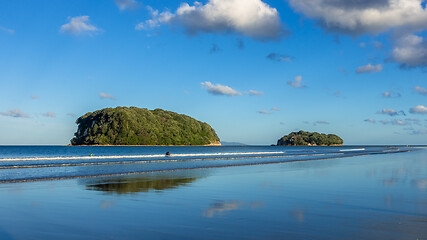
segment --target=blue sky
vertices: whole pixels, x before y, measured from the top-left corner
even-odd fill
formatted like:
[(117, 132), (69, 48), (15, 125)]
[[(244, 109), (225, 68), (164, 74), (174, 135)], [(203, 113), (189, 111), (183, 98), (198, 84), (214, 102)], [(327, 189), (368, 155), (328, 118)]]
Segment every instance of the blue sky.
[(290, 132), (300, 130), (334, 133), (342, 137), (346, 144), (427, 144), (427, 93), (426, 89), (427, 43), (425, 39), (427, 16), (424, 2), (420, 0), (375, 0), (371, 1), (313, 0), (262, 1), (258, 0), (214, 0), (198, 2), (145, 0), (95, 0), (53, 1), (7, 0), (0, 3), (0, 144), (68, 144), (77, 128), (76, 118), (88, 112), (107, 107), (134, 106), (151, 109), (160, 108), (188, 115), (210, 124), (217, 132), (221, 140), (254, 144), (273, 144), (280, 137)]

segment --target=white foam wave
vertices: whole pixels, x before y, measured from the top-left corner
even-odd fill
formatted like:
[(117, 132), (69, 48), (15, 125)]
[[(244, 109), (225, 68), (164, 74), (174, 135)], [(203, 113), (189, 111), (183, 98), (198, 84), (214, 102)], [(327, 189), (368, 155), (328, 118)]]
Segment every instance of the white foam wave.
[(342, 152), (351, 151), (363, 151), (366, 149), (364, 148), (360, 148), (358, 149), (346, 149), (338, 150)]
[[(17, 158), (6, 158), (0, 159), (0, 161), (38, 161), (61, 160), (74, 160), (97, 159), (119, 159), (142, 158), (154, 158), (165, 157), (165, 154), (152, 154), (150, 155), (121, 155), (99, 156), (83, 156), (61, 157), (39, 157)], [(284, 154), (284, 151), (279, 151), (275, 152), (246, 152), (224, 153), (206, 153), (184, 154), (174, 154), (170, 157), (199, 157), (220, 156), (225, 156), (246, 155), (244, 156), (251, 155), (256, 155), (279, 154)]]

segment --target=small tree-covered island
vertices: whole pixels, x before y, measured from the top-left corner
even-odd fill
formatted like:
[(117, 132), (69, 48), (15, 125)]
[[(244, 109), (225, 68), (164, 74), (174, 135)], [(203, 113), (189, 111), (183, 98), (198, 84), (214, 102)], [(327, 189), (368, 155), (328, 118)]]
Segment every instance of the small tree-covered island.
[(78, 127), (75, 137), (71, 140), (71, 145), (220, 145), (220, 140), (212, 127), (208, 124), (185, 115), (160, 109), (150, 110), (144, 108), (130, 107), (117, 107), (115, 108), (107, 108), (87, 113), (76, 120)]
[(293, 132), (289, 134), (284, 136), (277, 141), (277, 146), (331, 146), (331, 145), (335, 146), (343, 144), (343, 140), (338, 136), (334, 134), (327, 134), (312, 132), (298, 131), (300, 132)]

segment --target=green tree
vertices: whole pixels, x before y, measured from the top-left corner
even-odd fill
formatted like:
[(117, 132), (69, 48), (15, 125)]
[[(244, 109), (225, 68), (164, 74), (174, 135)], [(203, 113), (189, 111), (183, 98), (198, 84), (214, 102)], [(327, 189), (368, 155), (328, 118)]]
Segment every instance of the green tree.
[(148, 110), (144, 108), (128, 107), (119, 107), (115, 108), (108, 108), (88, 113), (80, 117), (75, 121), (78, 126), (75, 136), (71, 141), (71, 145), (95, 145), (99, 144), (106, 145), (205, 145), (215, 143), (219, 143), (219, 139), (212, 127), (206, 123), (198, 121), (188, 116), (160, 109)]
[(289, 134), (284, 136), (277, 141), (277, 145), (282, 146), (280, 145), (291, 146), (296, 146), (315, 145), (320, 146), (318, 145), (324, 146), (337, 145), (341, 145), (343, 144), (343, 140), (339, 137), (337, 135), (331, 134), (326, 135), (326, 134), (314, 132), (312, 133), (310, 132), (301, 131), (297, 132), (292, 132)]

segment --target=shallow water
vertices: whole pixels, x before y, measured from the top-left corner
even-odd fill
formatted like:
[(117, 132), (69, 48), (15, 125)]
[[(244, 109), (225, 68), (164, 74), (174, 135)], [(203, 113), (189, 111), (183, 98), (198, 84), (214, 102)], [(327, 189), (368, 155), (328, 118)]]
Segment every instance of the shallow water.
[[(360, 155), (394, 153), (413, 150), (407, 147), (326, 147), (273, 147), (269, 146), (221, 147), (79, 147), (44, 146), (40, 147), (0, 147), (0, 183), (11, 182), (64, 179), (101, 176), (108, 176), (149, 172), (159, 172), (189, 169), (197, 169), (221, 167), (279, 163), (286, 162), (329, 159), (340, 157), (350, 157)], [(165, 156), (165, 150), (171, 151), (173, 155)]]
[[(423, 149), (418, 151), (305, 161), (284, 162), (268, 164), (217, 168), (216, 162), (227, 161), (260, 161), (266, 159), (282, 159), (282, 157), (214, 160), (213, 168), (190, 169), (158, 172), (146, 172), (124, 175), (61, 180), (12, 183), (0, 183), (0, 239), (194, 239), (427, 239), (427, 151)], [(54, 171), (57, 167), (41, 167), (42, 171)], [(63, 166), (64, 171), (84, 171)], [(79, 168), (96, 168), (105, 166), (88, 165)], [(13, 169), (0, 169), (1, 173)], [(174, 162), (162, 162), (167, 166)], [(14, 169), (33, 171), (37, 169)], [(24, 157), (35, 157), (29, 153)], [(266, 147), (275, 151), (279, 149)], [(133, 164), (118, 164), (122, 166)], [(136, 152), (131, 155), (141, 154)]]

